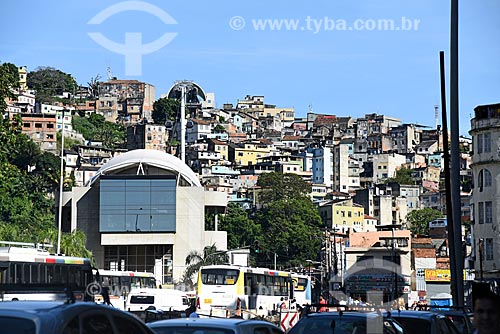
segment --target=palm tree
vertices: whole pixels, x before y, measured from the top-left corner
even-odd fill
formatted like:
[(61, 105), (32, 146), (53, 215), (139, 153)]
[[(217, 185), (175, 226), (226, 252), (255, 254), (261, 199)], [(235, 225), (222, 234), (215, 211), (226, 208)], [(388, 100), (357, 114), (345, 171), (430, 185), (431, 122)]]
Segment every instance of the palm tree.
[(193, 275), (199, 271), (201, 267), (206, 265), (225, 264), (229, 262), (229, 259), (226, 251), (218, 250), (215, 244), (209, 246), (205, 246), (202, 253), (195, 251), (191, 251), (186, 258), (185, 263), (187, 267), (184, 273), (184, 277), (183, 278), (184, 282), (188, 281), (192, 284), (192, 279)]

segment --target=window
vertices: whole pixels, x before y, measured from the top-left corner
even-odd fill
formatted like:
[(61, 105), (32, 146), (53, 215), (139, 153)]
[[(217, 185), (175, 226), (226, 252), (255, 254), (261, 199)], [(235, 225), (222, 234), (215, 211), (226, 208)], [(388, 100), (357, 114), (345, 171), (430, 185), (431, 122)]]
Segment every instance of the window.
[(486, 153), (491, 152), (491, 133), (485, 133), (484, 136), (483, 140), (484, 150), (482, 150)]
[(100, 232), (175, 232), (176, 183), (175, 178), (161, 177), (146, 177), (134, 179), (128, 179), (121, 177), (106, 176), (101, 179), (100, 196)]
[(479, 202), (478, 205), (478, 222), (479, 224), (483, 224), (484, 222), (484, 202)]
[(478, 175), (478, 187), (480, 192), (482, 192), (483, 188), (484, 174), (483, 169), (481, 170), (480, 171)]
[(493, 240), (492, 238), (488, 238), (486, 239), (485, 250), (485, 256), (486, 260), (493, 260)]
[(492, 183), (492, 176), (489, 170), (488, 169), (484, 169), (484, 187), (491, 187)]
[(484, 207), (485, 215), (484, 222), (488, 224), (491, 224), (492, 222), (492, 201), (487, 201), (485, 202), (484, 203)]

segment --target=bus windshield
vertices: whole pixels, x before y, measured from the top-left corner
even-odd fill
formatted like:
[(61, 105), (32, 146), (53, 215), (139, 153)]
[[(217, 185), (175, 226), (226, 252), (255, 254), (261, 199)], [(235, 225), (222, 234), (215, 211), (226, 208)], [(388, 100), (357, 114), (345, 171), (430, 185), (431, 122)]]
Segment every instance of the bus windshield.
[(293, 278), (294, 287), (294, 291), (304, 291), (306, 288), (307, 284), (307, 280), (306, 278), (302, 278), (298, 277), (299, 278)]
[(201, 280), (203, 284), (210, 285), (235, 285), (239, 274), (239, 270), (231, 269), (201, 269)]

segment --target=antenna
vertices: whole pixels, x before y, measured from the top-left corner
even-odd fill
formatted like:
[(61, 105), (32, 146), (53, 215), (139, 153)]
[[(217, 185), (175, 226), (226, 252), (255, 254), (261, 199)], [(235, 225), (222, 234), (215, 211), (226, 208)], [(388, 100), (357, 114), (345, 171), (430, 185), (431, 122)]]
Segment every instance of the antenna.
[(436, 104), (434, 107), (435, 111), (435, 127), (437, 130), (439, 123), (439, 105)]
[(111, 67), (109, 66), (107, 66), (107, 79), (108, 81), (112, 80), (112, 76)]

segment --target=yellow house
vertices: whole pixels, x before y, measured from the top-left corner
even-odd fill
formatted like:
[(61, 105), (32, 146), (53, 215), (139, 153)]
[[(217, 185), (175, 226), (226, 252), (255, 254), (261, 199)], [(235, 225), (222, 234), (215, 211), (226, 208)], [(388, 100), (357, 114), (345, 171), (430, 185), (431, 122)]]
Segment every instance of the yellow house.
[(257, 140), (250, 140), (246, 141), (236, 144), (231, 144), (229, 147), (229, 160), (234, 162), (237, 165), (245, 166), (252, 165), (256, 164), (258, 159), (262, 158), (271, 154), (269, 153), (274, 149), (274, 145), (271, 141), (264, 139), (259, 139)]
[(347, 200), (334, 200), (321, 204), (318, 209), (320, 215), (326, 226), (334, 228), (340, 228), (343, 230), (350, 228), (360, 232), (365, 230), (364, 215), (364, 207), (353, 202), (351, 198)]
[(208, 149), (209, 151), (213, 151), (220, 154), (221, 158), (224, 160), (229, 160), (229, 147), (227, 142), (216, 139), (210, 139), (208, 143)]

